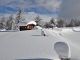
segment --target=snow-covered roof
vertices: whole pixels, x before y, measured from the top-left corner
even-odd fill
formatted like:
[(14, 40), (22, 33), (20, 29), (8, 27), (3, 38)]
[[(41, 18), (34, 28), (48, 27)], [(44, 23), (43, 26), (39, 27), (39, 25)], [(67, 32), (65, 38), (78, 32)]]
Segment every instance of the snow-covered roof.
[(27, 23), (27, 25), (32, 24), (36, 25), (36, 22), (35, 21), (31, 21)]
[(32, 24), (36, 25), (36, 22), (34, 21), (26, 22), (28, 21), (22, 21), (18, 23), (18, 26), (27, 26), (28, 24)]

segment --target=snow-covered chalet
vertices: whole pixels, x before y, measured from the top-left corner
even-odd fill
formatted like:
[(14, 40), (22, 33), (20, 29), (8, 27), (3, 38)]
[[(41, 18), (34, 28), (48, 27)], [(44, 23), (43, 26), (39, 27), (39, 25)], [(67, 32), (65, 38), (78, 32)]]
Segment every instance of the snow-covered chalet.
[(18, 24), (20, 31), (27, 30), (31, 30), (36, 26), (36, 22), (34, 21), (27, 22), (25, 21), (21, 21), (23, 22), (19, 22)]

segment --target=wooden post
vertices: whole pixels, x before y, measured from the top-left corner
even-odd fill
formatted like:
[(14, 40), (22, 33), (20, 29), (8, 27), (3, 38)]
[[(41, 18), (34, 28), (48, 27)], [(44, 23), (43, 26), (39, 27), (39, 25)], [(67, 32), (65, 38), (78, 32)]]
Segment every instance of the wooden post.
[(66, 58), (68, 59), (64, 59), (66, 60), (70, 60), (70, 58)]
[(70, 58), (67, 59), (70, 60)]
[(62, 57), (61, 60), (64, 60)]
[(46, 36), (46, 34), (43, 35)]
[(70, 58), (64, 58), (66, 59), (62, 58), (60, 59), (63, 60), (70, 60)]

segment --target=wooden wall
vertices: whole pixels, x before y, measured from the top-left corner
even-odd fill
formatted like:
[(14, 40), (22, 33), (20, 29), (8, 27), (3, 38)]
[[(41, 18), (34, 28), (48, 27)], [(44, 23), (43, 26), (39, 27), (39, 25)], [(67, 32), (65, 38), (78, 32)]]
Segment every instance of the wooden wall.
[(30, 24), (26, 26), (20, 26), (20, 31), (25, 30), (32, 30), (33, 29), (35, 25), (34, 24)]
[(30, 24), (28, 25), (27, 26), (27, 30), (32, 30), (33, 29), (35, 25), (31, 24)]

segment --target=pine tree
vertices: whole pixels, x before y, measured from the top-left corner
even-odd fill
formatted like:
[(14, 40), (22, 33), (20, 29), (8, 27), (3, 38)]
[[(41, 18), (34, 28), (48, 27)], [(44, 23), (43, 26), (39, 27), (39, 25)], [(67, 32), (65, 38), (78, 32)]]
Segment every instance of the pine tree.
[(72, 27), (73, 27), (77, 26), (75, 24), (75, 20), (73, 18), (70, 23), (71, 28)]
[(50, 28), (50, 22), (46, 22), (45, 27), (46, 28)]
[(25, 20), (25, 18), (23, 14), (23, 9), (19, 9), (18, 14), (17, 12), (16, 23), (18, 23)]
[(16, 24), (15, 23), (13, 16), (12, 14), (9, 18), (9, 20), (7, 22), (7, 30), (14, 30), (16, 28), (14, 28)]
[(46, 22), (44, 26), (46, 28), (52, 28), (53, 30), (54, 24), (49, 23), (51, 22)]
[(42, 26), (41, 20), (42, 20), (38, 15), (35, 19), (35, 21), (37, 24), (37, 26)]
[(79, 20), (75, 19), (75, 26), (79, 26), (80, 25), (79, 21), (80, 22)]
[(66, 27), (67, 25), (67, 21), (65, 19), (61, 18), (58, 22), (58, 27)]
[(50, 23), (54, 25), (55, 28), (57, 25), (57, 20), (54, 18), (53, 17), (50, 21)]
[(0, 26), (2, 29), (6, 29), (6, 20), (4, 16), (3, 16), (0, 22)]

